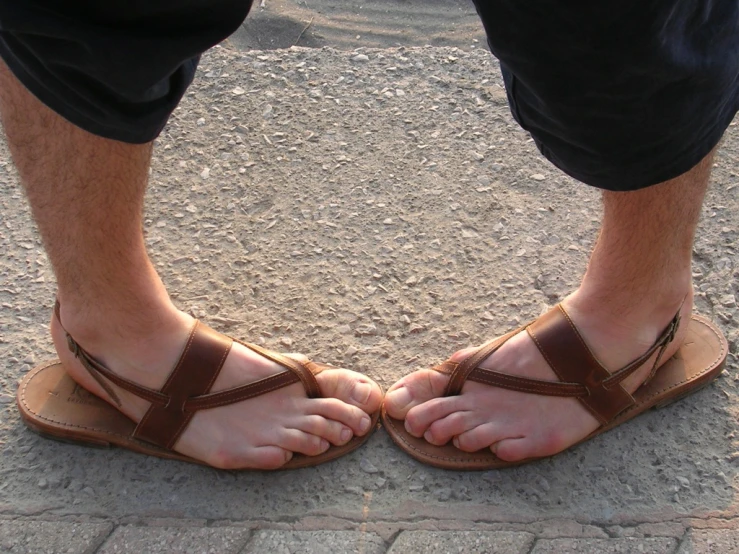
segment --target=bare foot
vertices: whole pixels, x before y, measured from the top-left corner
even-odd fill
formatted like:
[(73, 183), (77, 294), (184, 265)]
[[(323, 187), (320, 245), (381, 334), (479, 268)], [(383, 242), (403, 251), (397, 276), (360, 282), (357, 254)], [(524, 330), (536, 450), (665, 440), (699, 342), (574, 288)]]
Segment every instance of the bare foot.
[[(460, 451), (473, 452), (489, 447), (501, 460), (513, 462), (529, 458), (553, 455), (580, 441), (599, 427), (600, 423), (576, 399), (535, 395), (502, 389), (473, 382), (466, 382), (459, 396), (442, 397), (449, 377), (433, 370), (420, 370), (403, 378), (393, 385), (386, 394), (385, 405), (388, 414), (395, 419), (404, 419), (408, 432), (435, 445), (444, 445), (451, 440)], [(629, 320), (609, 318), (578, 290), (562, 302), (564, 306), (595, 356), (612, 373), (640, 356), (650, 348), (678, 310), (681, 301), (668, 303), (662, 308)], [(482, 367), (518, 376), (551, 381), (560, 381), (525, 331), (518, 334), (482, 363)], [(663, 362), (669, 359), (683, 342), (693, 305), (691, 292), (681, 308), (682, 323), (673, 342), (669, 344), (662, 357)], [(656, 354), (621, 384), (628, 392), (633, 393), (648, 376), (656, 358)], [(458, 362), (470, 354), (470, 348), (454, 354), (451, 359)]]
[[(382, 393), (378, 385), (361, 374), (343, 369), (322, 371), (317, 377), (323, 398), (308, 399), (300, 382), (236, 404), (198, 411), (174, 447), (175, 451), (219, 468), (232, 469), (240, 468), (275, 469), (287, 463), (295, 453), (318, 455), (333, 445), (342, 445), (370, 431), (370, 415), (381, 405)], [(62, 303), (62, 319), (71, 336), (93, 357), (121, 376), (152, 389), (160, 390), (179, 357), (194, 322), (192, 318), (168, 305), (151, 320), (156, 322), (156, 329), (150, 332), (142, 327), (135, 333), (115, 327), (105, 320), (93, 326), (89, 320), (81, 325), (74, 323), (74, 317), (65, 318), (66, 305)], [(254, 381), (284, 371), (282, 367), (235, 342), (211, 392), (215, 392)], [(58, 354), (70, 376), (86, 389), (110, 402), (109, 397), (67, 348), (65, 332), (56, 317), (52, 317), (51, 332)], [(113, 385), (122, 402), (121, 412), (138, 422), (150, 407), (148, 402)], [(298, 359), (306, 359), (297, 355), (290, 355)]]

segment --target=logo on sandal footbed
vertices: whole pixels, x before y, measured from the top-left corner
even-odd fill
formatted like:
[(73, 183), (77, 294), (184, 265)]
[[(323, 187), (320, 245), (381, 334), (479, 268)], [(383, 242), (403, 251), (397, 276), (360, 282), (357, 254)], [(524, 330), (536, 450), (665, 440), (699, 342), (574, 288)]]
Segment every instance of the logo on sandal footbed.
[(93, 405), (97, 403), (94, 395), (83, 388), (77, 384), (75, 384), (71, 392), (67, 398), (67, 402), (75, 404), (88, 405)]

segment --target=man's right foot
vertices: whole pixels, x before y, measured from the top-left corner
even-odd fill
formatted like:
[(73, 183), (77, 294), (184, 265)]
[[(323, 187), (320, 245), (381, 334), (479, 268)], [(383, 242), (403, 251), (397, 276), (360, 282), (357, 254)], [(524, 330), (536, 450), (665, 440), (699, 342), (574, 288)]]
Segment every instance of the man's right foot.
[[(276, 469), (287, 463), (295, 453), (313, 456), (323, 453), (333, 445), (344, 445), (355, 436), (363, 436), (371, 430), (371, 415), (379, 409), (382, 399), (381, 387), (362, 374), (339, 368), (321, 372), (316, 376), (323, 398), (308, 398), (300, 382), (241, 402), (197, 412), (173, 448), (176, 452), (218, 468), (231, 469)], [(101, 317), (95, 325), (90, 317), (75, 319), (73, 309), (62, 302), (61, 314), (63, 325), (52, 316), (51, 333), (59, 357), (69, 375), (82, 387), (111, 403), (112, 399), (68, 349), (66, 331), (96, 360), (121, 377), (155, 390), (161, 389), (181, 354), (194, 323), (193, 318), (177, 310), (167, 302), (162, 310), (149, 320), (157, 322), (151, 330), (141, 327), (135, 331), (121, 331), (121, 326), (113, 326), (114, 318)], [(235, 341), (210, 392), (215, 392), (246, 384), (286, 370)], [(150, 403), (111, 384), (121, 402), (120, 410), (134, 421), (139, 422), (149, 408)], [(289, 355), (295, 359), (306, 361), (304, 356)]]

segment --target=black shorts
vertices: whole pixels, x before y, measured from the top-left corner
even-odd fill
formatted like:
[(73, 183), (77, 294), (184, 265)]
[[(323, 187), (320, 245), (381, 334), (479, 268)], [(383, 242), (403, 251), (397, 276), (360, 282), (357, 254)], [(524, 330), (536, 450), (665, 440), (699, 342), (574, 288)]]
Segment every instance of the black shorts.
[[(689, 170), (714, 148), (739, 107), (739, 0), (610, 0), (604, 2), (577, 0), (474, 0), (488, 35), (491, 50), (500, 60), (514, 118), (532, 135), (543, 154), (562, 170), (589, 185), (612, 190), (635, 190), (673, 178)], [(159, 134), (193, 78), (199, 55), (234, 31), (250, 11), (250, 0), (0, 0), (0, 55), (23, 84), (46, 105), (71, 122), (94, 134), (131, 143), (147, 143)]]

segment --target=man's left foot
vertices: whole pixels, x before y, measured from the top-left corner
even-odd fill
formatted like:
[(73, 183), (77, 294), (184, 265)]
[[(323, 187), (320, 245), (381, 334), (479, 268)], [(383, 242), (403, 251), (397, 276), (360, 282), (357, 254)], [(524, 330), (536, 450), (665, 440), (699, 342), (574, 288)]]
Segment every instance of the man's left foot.
[[(448, 375), (432, 370), (420, 370), (401, 379), (390, 388), (385, 398), (385, 409), (390, 417), (405, 421), (405, 428), (412, 435), (439, 446), (451, 442), (462, 451), (473, 452), (489, 447), (499, 459), (510, 462), (553, 455), (580, 441), (598, 428), (601, 423), (575, 398), (535, 395), (467, 381), (458, 396), (442, 397), (449, 380)], [(685, 297), (676, 297), (650, 312), (626, 317), (608, 317), (609, 311), (584, 295), (581, 288), (566, 299), (562, 303), (590, 349), (603, 366), (613, 373), (645, 353), (655, 342), (679, 309), (682, 321), (674, 339), (663, 352), (660, 364), (666, 362), (682, 344), (693, 307), (693, 291), (685, 291)], [(558, 378), (528, 334), (523, 330), (509, 340), (482, 363), (481, 367), (516, 376), (558, 382)], [(657, 357), (657, 352), (621, 384), (626, 391), (633, 394), (647, 378)], [(470, 348), (456, 353), (450, 358), (457, 363), (469, 355)]]

